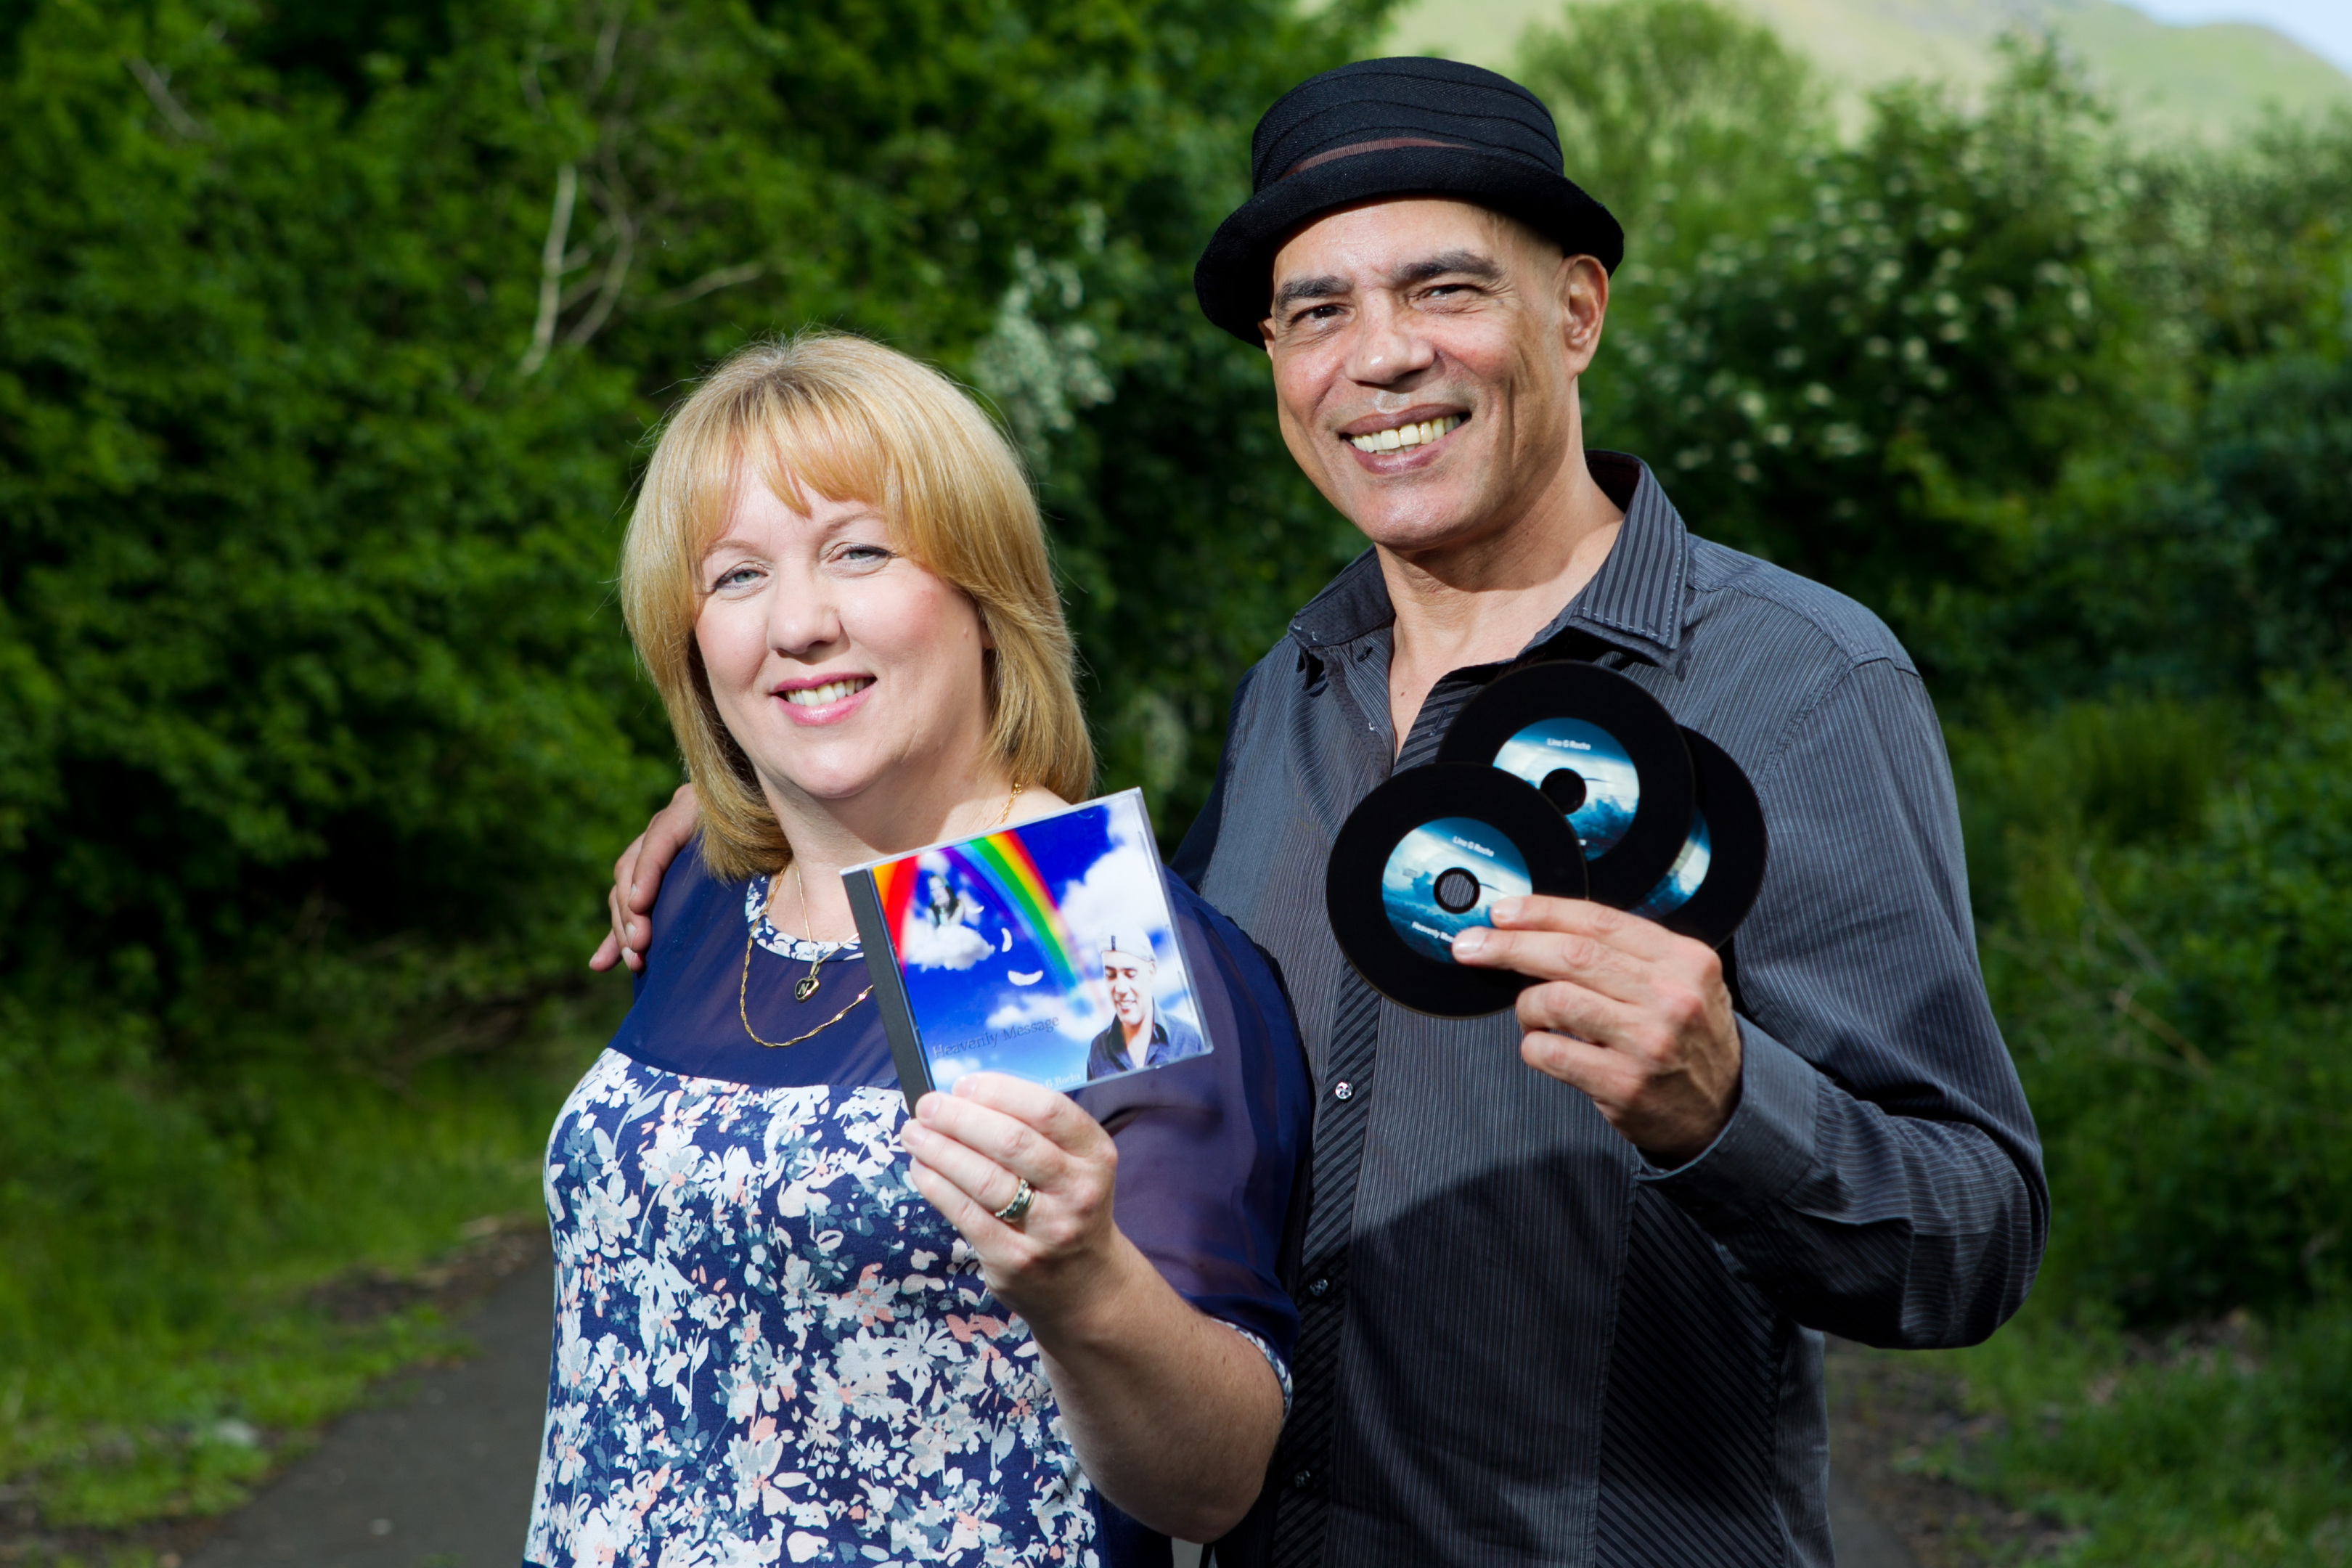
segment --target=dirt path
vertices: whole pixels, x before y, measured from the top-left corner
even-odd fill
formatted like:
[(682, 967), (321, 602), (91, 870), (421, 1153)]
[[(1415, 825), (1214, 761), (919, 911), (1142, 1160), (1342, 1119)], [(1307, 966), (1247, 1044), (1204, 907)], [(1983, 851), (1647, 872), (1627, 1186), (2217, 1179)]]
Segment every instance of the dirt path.
[[(518, 1568), (530, 1500), (549, 1352), (551, 1280), (544, 1260), (516, 1269), (464, 1322), (479, 1353), (461, 1365), (429, 1370), (393, 1384), (387, 1398), (337, 1423), (314, 1451), (226, 1525), (187, 1563), (194, 1568)], [(1832, 1486), (1832, 1517), (1841, 1568), (1916, 1568), (1915, 1556), (1874, 1508), (1885, 1482), (1886, 1456), (1874, 1452), (1892, 1436), (1848, 1416), (1833, 1428), (1839, 1460)], [(1176, 1568), (1190, 1568), (1195, 1558), (1180, 1551)]]
[(313, 1451), (226, 1524), (188, 1562), (196, 1568), (518, 1568), (531, 1499), (550, 1353), (551, 1277), (544, 1261), (516, 1270), (464, 1322), (479, 1353), (463, 1364), (429, 1370), (394, 1384), (390, 1398), (340, 1420)]

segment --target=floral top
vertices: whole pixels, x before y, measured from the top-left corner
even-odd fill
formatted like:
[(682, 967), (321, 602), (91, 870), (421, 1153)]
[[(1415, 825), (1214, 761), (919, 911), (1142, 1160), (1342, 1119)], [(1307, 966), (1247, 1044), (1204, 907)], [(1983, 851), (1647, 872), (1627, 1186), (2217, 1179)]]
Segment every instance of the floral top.
[[(798, 1047), (763, 1050), (746, 1033), (789, 1039), (848, 1005), (867, 983), (856, 944), (801, 943), (764, 921), (764, 886), (719, 888), (695, 861), (681, 862), (664, 887), (636, 1006), (558, 1116), (544, 1173), (558, 1271), (550, 1398), (526, 1557), (536, 1567), (719, 1568), (772, 1563), (1113, 1565), (1167, 1562), (1167, 1545), (1095, 1493), (1076, 1461), (1027, 1327), (992, 1297), (962, 1237), (911, 1186), (899, 1131), (908, 1112), (870, 1001)], [(1308, 1110), (1304, 1065), (1278, 989), (1255, 948), (1179, 884), (1170, 885), (1181, 932), (1218, 1051), (1076, 1095), (1120, 1143), (1118, 1223), (1186, 1298), (1247, 1336), (1284, 1379), (1297, 1321), (1274, 1268)], [(791, 992), (814, 961), (821, 984), (804, 1004)]]

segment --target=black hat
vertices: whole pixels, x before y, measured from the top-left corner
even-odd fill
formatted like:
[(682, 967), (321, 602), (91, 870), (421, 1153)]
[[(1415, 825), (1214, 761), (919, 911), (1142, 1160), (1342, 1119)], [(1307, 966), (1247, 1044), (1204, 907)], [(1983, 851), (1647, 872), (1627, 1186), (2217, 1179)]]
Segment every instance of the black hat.
[(1252, 142), (1254, 195), (1221, 225), (1195, 267), (1195, 294), (1208, 319), (1255, 347), (1268, 304), (1272, 259), (1285, 236), (1309, 219), (1338, 207), (1366, 200), (1418, 195), (1462, 197), (1519, 219), (1576, 254), (1591, 254), (1612, 272), (1623, 254), (1623, 231), (1605, 208), (1562, 175), (1562, 156), (1552, 115), (1530, 91), (1492, 71), (1458, 62), (1421, 57), (1360, 61), (1313, 77), (1281, 98), (1260, 121)]

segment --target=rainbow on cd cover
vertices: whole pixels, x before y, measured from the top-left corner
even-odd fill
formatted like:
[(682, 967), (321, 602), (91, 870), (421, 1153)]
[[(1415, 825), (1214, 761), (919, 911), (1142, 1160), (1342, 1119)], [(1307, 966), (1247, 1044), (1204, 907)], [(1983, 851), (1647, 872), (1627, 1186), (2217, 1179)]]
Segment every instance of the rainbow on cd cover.
[(1181, 951), (1142, 795), (1132, 789), (999, 829), (845, 869), (843, 874), (908, 1104), (976, 1070), (1007, 1073), (1058, 1089), (1160, 1067), (1209, 1052), (1199, 1005)]

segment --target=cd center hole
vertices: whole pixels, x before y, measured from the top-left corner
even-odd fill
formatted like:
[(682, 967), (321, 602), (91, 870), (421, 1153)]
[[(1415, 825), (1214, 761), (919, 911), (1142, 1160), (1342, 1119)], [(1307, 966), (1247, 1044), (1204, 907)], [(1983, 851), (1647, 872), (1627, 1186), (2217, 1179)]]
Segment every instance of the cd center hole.
[(1538, 788), (1564, 814), (1572, 814), (1584, 805), (1587, 795), (1587, 785), (1582, 776), (1571, 769), (1555, 769), (1544, 778)]
[(1478, 879), (1470, 872), (1460, 868), (1452, 868), (1440, 874), (1434, 884), (1433, 896), (1439, 906), (1449, 913), (1459, 914), (1474, 907), (1478, 900), (1480, 889)]

